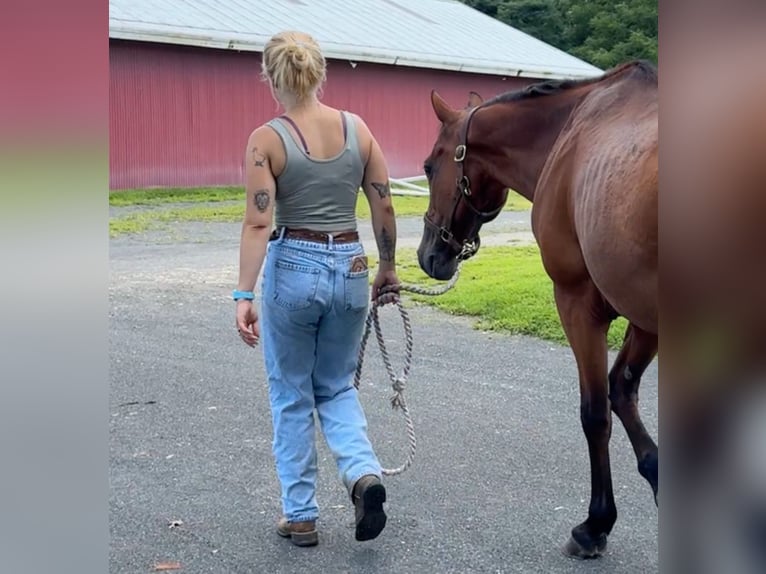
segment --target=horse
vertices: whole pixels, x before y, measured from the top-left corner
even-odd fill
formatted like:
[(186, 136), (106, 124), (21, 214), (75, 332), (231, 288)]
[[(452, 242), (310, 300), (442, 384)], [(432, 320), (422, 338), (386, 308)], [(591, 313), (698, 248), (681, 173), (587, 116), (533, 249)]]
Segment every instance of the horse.
[[(591, 492), (587, 518), (573, 528), (563, 550), (569, 556), (586, 559), (602, 555), (617, 517), (608, 450), (614, 412), (625, 427), (637, 460), (639, 473), (651, 486), (656, 506), (658, 490), (658, 447), (645, 428), (638, 411), (638, 391), (642, 375), (658, 352), (658, 77), (655, 65), (638, 59), (617, 66), (594, 78), (544, 81), (485, 100), (472, 91), (464, 109), (452, 109), (436, 91), (431, 92), (431, 105), (441, 124), (437, 138), (423, 166), (429, 187), (429, 201), (417, 255), (420, 268), (430, 277), (442, 281), (454, 275), (459, 262), (473, 256), (480, 248), (479, 230), (499, 215), (510, 192), (517, 192), (531, 202), (531, 225), (545, 271), (551, 280), (559, 318), (576, 361), (580, 391), (580, 416), (590, 458)], [(621, 348), (610, 370), (608, 366), (607, 331), (612, 321), (620, 315), (629, 321)]]

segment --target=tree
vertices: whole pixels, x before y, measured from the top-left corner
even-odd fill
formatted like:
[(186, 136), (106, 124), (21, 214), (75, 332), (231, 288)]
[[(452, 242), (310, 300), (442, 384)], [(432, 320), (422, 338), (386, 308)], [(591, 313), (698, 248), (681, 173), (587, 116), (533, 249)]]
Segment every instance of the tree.
[(556, 0), (518, 0), (511, 2), (507, 1), (499, 4), (497, 8), (497, 19), (507, 23), (514, 22), (513, 27), (547, 43), (554, 45), (561, 42), (564, 24), (561, 12), (558, 7)]
[(607, 68), (631, 59), (640, 58), (657, 62), (657, 1), (639, 0), (625, 0), (618, 2), (607, 0), (593, 0), (582, 2), (568, 0), (561, 2), (562, 7), (567, 5), (563, 16), (567, 24), (563, 39), (568, 52), (601, 68)]
[(476, 9), (481, 12), (494, 18), (497, 18), (497, 11), (498, 7), (502, 2), (499, 0), (462, 0), (464, 4)]
[(658, 27), (657, 22), (657, 0), (462, 0), (465, 4), (573, 55), (602, 68), (608, 68), (631, 59), (647, 59), (657, 64)]

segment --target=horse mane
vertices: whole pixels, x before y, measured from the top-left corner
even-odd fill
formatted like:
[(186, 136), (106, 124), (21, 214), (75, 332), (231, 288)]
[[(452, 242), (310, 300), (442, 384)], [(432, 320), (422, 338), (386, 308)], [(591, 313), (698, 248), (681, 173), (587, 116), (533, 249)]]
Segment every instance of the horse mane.
[(652, 63), (646, 60), (632, 60), (609, 69), (604, 74), (595, 77), (576, 80), (550, 80), (532, 84), (520, 90), (505, 92), (487, 100), (484, 105), (512, 102), (556, 94), (570, 89), (598, 83), (624, 73), (630, 73), (632, 77), (656, 84), (658, 80), (657, 69)]

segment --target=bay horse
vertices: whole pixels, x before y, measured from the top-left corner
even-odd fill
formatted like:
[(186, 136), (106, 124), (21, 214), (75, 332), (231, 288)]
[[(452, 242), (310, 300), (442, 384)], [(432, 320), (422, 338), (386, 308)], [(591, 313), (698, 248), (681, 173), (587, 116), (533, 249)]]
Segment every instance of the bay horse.
[[(531, 224), (546, 273), (552, 281), (556, 308), (577, 364), (581, 398), (580, 417), (589, 452), (591, 477), (591, 497), (586, 520), (573, 528), (563, 552), (577, 558), (593, 558), (603, 553), (617, 516), (612, 483), (608, 445), (614, 411), (624, 425), (638, 461), (638, 471), (650, 484), (657, 504), (658, 482), (658, 448), (641, 421), (637, 404), (640, 377), (657, 354), (658, 341), (658, 80), (656, 67), (645, 61), (629, 61), (594, 78), (543, 82), (484, 101), (472, 91), (465, 109), (453, 109), (433, 90), (430, 101), (442, 127), (424, 166), (430, 190), (422, 237), (417, 253), (420, 267), (428, 276), (442, 281), (452, 276), (460, 260), (470, 257), (480, 248), (479, 229), (499, 215), (511, 189), (532, 202)], [(612, 367), (608, 371), (607, 332), (612, 321), (620, 315), (629, 322), (621, 349)]]

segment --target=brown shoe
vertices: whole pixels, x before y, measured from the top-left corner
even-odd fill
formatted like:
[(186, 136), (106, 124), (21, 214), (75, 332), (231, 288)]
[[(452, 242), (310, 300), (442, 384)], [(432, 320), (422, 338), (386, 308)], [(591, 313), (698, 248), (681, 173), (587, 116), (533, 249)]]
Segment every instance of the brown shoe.
[(352, 497), (355, 507), (356, 528), (355, 537), (357, 541), (364, 541), (376, 538), (385, 527), (387, 518), (382, 506), (386, 499), (386, 491), (379, 478), (373, 475), (365, 475), (354, 484)]
[(290, 523), (284, 516), (277, 522), (277, 532), (279, 536), (291, 539), (292, 543), (297, 546), (313, 546), (318, 544), (318, 533), (315, 525), (315, 521), (307, 521)]

